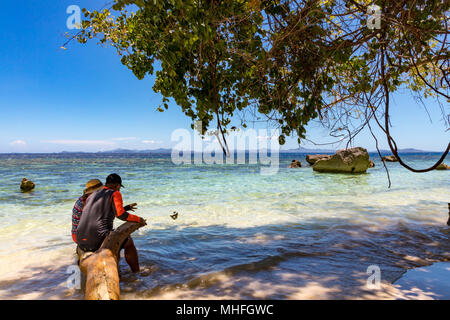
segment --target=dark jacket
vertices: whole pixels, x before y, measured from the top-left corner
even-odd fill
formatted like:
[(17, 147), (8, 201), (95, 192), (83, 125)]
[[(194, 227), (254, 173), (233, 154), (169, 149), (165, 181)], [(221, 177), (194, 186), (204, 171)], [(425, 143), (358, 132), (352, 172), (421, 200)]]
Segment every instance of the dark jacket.
[(96, 251), (101, 245), (103, 241), (111, 230), (113, 230), (113, 222), (115, 217), (125, 221), (130, 221), (139, 222), (141, 217), (127, 213), (123, 207), (122, 197), (119, 191), (115, 191), (106, 187), (105, 188), (95, 191), (87, 200), (82, 213), (77, 230), (76, 237), (77, 243), (83, 251)]

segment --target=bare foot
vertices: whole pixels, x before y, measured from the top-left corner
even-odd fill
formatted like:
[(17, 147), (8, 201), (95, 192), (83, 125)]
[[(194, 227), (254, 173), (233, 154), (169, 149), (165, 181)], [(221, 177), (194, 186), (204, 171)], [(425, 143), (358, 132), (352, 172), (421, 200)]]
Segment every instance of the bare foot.
[(148, 276), (156, 270), (156, 268), (154, 267), (141, 267), (141, 269), (139, 273), (140, 276), (146, 277)]

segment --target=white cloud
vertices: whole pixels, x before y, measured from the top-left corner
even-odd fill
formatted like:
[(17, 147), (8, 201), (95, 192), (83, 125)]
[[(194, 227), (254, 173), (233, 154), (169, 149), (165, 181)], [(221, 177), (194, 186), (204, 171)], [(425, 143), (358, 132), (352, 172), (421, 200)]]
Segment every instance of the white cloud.
[(148, 140), (143, 140), (142, 143), (147, 144), (157, 144), (162, 143), (162, 141)]
[(114, 138), (111, 140), (118, 141), (126, 141), (135, 140), (138, 138), (134, 137), (117, 137), (119, 138)]
[(9, 143), (12, 146), (25, 146), (28, 144), (23, 140), (16, 140)]
[(116, 144), (115, 142), (103, 140), (45, 140), (47, 141), (42, 141), (40, 142), (53, 144), (68, 145), (96, 145), (96, 146), (100, 145), (105, 146), (115, 146)]

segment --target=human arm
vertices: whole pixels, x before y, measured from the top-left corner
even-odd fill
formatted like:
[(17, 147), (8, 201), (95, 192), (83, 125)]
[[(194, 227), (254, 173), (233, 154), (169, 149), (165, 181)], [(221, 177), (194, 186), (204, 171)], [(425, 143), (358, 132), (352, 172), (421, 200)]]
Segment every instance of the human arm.
[(145, 220), (138, 216), (127, 212), (123, 206), (123, 201), (121, 193), (117, 191), (113, 193), (112, 203), (114, 205), (112, 206), (116, 217), (124, 221), (136, 222), (141, 223), (145, 223)]

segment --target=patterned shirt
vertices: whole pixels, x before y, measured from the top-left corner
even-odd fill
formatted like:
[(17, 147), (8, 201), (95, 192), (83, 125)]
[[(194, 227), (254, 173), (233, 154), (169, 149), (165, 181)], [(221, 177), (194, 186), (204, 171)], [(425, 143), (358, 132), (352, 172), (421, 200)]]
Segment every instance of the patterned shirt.
[(82, 198), (81, 196), (76, 202), (72, 211), (72, 237), (74, 242), (76, 242), (76, 235), (78, 226), (81, 216), (84, 205)]

